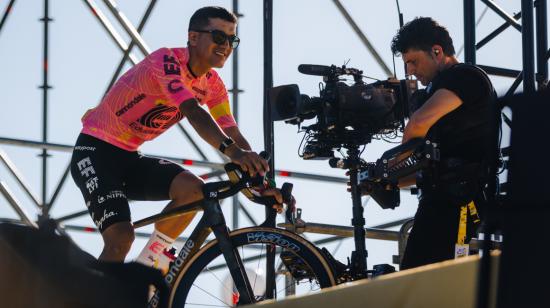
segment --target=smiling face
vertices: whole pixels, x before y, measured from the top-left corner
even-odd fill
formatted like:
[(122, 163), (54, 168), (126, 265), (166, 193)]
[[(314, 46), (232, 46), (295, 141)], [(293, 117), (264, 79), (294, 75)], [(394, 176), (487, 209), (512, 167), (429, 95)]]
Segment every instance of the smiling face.
[(412, 48), (401, 54), (403, 59), (403, 60), (406, 65), (407, 69), (407, 74), (413, 75), (420, 81), (422, 85), (426, 86), (432, 81), (439, 71), (439, 67), (438, 54), (443, 53), (439, 50), (436, 52), (427, 52), (423, 50), (415, 49)]
[[(222, 68), (233, 50), (227, 40), (221, 45), (219, 45), (213, 41), (212, 33), (189, 31), (189, 46), (194, 49), (195, 61), (192, 65), (197, 65), (203, 69), (218, 68)], [(226, 35), (231, 36), (236, 34), (236, 24), (219, 18), (209, 18), (209, 25), (201, 29), (196, 29), (205, 31), (216, 30), (223, 31)]]

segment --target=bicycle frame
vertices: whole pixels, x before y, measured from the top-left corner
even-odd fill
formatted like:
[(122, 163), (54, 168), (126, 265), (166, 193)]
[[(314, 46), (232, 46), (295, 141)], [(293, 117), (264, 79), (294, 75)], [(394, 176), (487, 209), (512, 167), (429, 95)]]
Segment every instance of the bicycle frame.
[[(168, 286), (169, 290), (172, 290), (175, 280), (178, 276), (186, 263), (202, 246), (211, 232), (213, 232), (217, 240), (239, 294), (239, 304), (250, 304), (256, 302), (252, 288), (245, 271), (243, 262), (238, 252), (230, 241), (228, 229), (218, 198), (224, 198), (219, 195), (221, 186), (217, 183), (206, 183), (203, 188), (204, 194), (207, 198), (175, 209), (140, 220), (134, 223), (134, 229), (151, 223), (198, 210), (202, 210), (204, 213), (199, 222), (170, 266), (168, 272), (165, 274), (164, 279)], [(160, 298), (157, 290), (154, 295), (149, 302), (148, 307), (158, 307)], [(231, 192), (223, 191), (225, 196)]]

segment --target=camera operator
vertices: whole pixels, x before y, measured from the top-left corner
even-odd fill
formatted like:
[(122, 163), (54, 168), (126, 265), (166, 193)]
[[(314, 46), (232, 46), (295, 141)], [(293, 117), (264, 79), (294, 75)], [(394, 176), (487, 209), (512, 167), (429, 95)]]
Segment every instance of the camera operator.
[(426, 99), (411, 116), (405, 128), (402, 143), (418, 137), (427, 139), (438, 144), (441, 159), (432, 167), (423, 169), (412, 178), (403, 178), (399, 183), (400, 187), (416, 184), (419, 189), (419, 205), (415, 217), (414, 226), (410, 234), (400, 269), (405, 269), (449, 259), (468, 254), (468, 243), (480, 222), (478, 212), (483, 205), (482, 191), (486, 181), (485, 172), (485, 146), (489, 131), (489, 107), (494, 93), (490, 80), (482, 70), (472, 65), (460, 63), (456, 57), (452, 39), (446, 29), (431, 18), (419, 17), (404, 25), (393, 38), (391, 46), (393, 54), (402, 56), (409, 75), (414, 75), (426, 88)]

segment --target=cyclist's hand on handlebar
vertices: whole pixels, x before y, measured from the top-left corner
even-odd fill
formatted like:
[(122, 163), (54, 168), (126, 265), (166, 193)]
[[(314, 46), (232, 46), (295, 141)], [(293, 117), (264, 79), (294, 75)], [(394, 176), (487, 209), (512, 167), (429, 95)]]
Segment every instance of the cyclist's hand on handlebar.
[(252, 177), (257, 174), (264, 176), (269, 170), (269, 165), (267, 161), (258, 154), (256, 152), (244, 150), (235, 146), (230, 148), (226, 153), (233, 163), (239, 165), (242, 170), (247, 173)]
[[(277, 203), (273, 205), (273, 207), (280, 215), (282, 213), (284, 209), (283, 203), (283, 197), (281, 192), (280, 189), (276, 188), (267, 188), (261, 192), (261, 195), (265, 197), (270, 196), (275, 198), (276, 202)], [(295, 207), (296, 201), (294, 197), (292, 195), (291, 197), (291, 201), (286, 205), (292, 209), (296, 208)]]
[(269, 196), (274, 197), (274, 198), (276, 202), (273, 206), (273, 209), (277, 210), (278, 213), (282, 213), (283, 209), (283, 200), (282, 195), (279, 189), (275, 188), (268, 188), (260, 192), (263, 197), (267, 197)]

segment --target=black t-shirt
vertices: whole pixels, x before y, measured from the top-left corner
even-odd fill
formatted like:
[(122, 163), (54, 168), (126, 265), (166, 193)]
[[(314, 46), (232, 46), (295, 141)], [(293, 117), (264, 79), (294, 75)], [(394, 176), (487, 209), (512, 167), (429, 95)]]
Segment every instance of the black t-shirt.
[(431, 127), (427, 134), (427, 138), (439, 144), (441, 161), (451, 158), (464, 160), (468, 162), (480, 162), (484, 159), (490, 126), (490, 107), (493, 97), (493, 88), (488, 77), (481, 69), (469, 64), (457, 64), (438, 74), (427, 88), (429, 97), (439, 89), (446, 89), (452, 92), (462, 100), (462, 104), (457, 108), (440, 119)]

